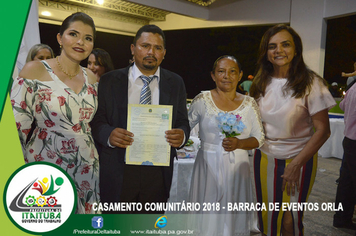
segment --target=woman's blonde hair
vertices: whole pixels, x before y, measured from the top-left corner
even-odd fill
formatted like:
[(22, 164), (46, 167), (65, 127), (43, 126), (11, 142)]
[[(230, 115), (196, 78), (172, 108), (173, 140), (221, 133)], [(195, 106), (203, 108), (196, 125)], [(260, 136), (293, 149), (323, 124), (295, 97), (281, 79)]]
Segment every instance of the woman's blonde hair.
[(30, 61), (33, 61), (35, 57), (38, 52), (39, 51), (43, 49), (47, 49), (49, 50), (51, 54), (51, 58), (54, 58), (54, 54), (53, 51), (50, 46), (49, 46), (45, 44), (37, 44), (33, 46), (32, 46), (29, 52), (28, 53), (26, 60), (26, 63)]

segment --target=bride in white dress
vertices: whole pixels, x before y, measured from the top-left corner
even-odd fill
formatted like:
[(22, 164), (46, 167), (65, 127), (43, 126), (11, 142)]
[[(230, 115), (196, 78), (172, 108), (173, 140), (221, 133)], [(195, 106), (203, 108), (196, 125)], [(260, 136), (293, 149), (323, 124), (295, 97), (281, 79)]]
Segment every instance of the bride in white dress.
[[(189, 202), (200, 203), (200, 212), (195, 212), (189, 216), (189, 224), (196, 235), (249, 235), (254, 229), (252, 222), (256, 212), (246, 210), (234, 211), (229, 210), (229, 204), (253, 203), (253, 198), (249, 159), (247, 151), (262, 146), (264, 139), (263, 127), (261, 123), (260, 114), (256, 103), (253, 98), (237, 93), (236, 88), (243, 74), (241, 67), (236, 58), (229, 56), (222, 56), (215, 61), (211, 75), (216, 84), (216, 88), (210, 91), (203, 91), (194, 98), (189, 110), (189, 118), (191, 129), (199, 123), (199, 134), (201, 141), (201, 147), (197, 155), (193, 171), (189, 197)], [(218, 126), (217, 115), (222, 112), (240, 116), (245, 127), (239, 136), (226, 138)]]

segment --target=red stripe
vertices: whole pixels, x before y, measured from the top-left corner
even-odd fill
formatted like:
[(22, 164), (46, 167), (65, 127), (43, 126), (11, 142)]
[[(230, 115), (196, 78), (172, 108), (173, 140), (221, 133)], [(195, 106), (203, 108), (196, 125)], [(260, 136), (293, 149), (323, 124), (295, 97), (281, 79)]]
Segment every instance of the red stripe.
[(302, 193), (303, 191), (302, 192), (304, 185), (305, 171), (306, 167), (305, 169), (305, 165), (302, 167), (303, 169), (301, 181), (301, 183), (299, 195), (298, 202), (301, 202)]
[[(299, 194), (298, 202), (301, 202), (302, 195), (303, 193), (304, 181), (305, 177), (306, 165), (305, 165), (302, 167), (303, 169), (301, 181), (301, 184)], [(298, 222), (299, 236), (302, 236), (303, 235), (302, 232), (300, 225), (302, 221), (301, 216), (302, 218), (301, 214), (303, 214), (303, 211), (298, 211)]]
[[(277, 170), (278, 164), (277, 159), (275, 159), (275, 163), (274, 176), (274, 192), (273, 190), (274, 194), (276, 191), (276, 190), (275, 187), (276, 189), (277, 175)], [(276, 200), (276, 194), (275, 193), (274, 195), (274, 203)]]

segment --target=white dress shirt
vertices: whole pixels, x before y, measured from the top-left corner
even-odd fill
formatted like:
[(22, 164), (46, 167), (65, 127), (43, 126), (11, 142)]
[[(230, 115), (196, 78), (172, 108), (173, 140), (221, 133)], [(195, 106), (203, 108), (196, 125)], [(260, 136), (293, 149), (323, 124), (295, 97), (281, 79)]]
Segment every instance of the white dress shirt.
[[(128, 104), (139, 104), (141, 91), (144, 85), (143, 80), (139, 77), (143, 75), (141, 71), (139, 70), (135, 64), (133, 66), (129, 68), (128, 77)], [(150, 83), (149, 85), (151, 92), (151, 104), (154, 105), (159, 105), (159, 83), (160, 67), (158, 67), (158, 68), (154, 75), (157, 76), (157, 79), (153, 79)]]

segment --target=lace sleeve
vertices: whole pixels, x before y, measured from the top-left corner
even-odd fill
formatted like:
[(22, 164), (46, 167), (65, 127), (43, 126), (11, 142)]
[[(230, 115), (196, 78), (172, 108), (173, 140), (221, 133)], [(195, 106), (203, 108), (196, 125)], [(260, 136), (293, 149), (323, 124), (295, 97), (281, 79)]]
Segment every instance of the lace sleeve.
[(265, 140), (265, 136), (260, 113), (259, 108), (256, 102), (252, 97), (251, 100), (251, 104), (252, 112), (250, 113), (251, 115), (252, 124), (251, 137), (255, 137), (259, 143), (259, 148), (263, 145)]
[(201, 109), (204, 104), (202, 104), (203, 102), (203, 94), (201, 93), (194, 98), (191, 104), (188, 112), (189, 124), (191, 129), (192, 129), (199, 123), (201, 116)]
[(13, 83), (11, 93), (11, 102), (18, 132), (20, 140), (24, 154), (25, 154), (26, 139), (31, 129), (31, 125), (34, 119), (33, 112), (33, 108), (35, 101), (35, 97), (34, 95), (36, 90), (36, 86), (34, 81), (21, 78), (17, 78)]

